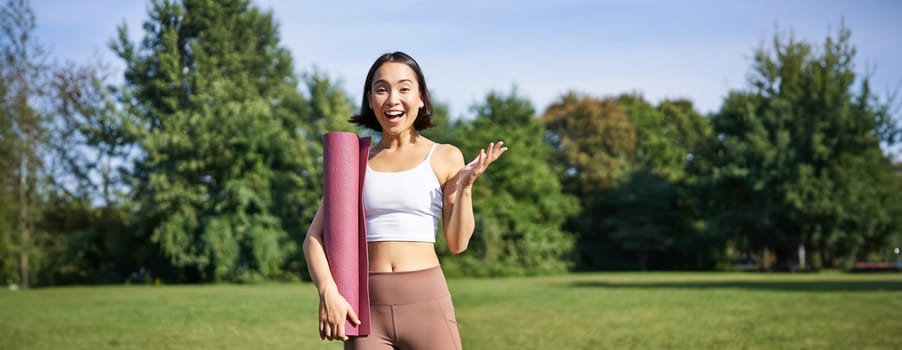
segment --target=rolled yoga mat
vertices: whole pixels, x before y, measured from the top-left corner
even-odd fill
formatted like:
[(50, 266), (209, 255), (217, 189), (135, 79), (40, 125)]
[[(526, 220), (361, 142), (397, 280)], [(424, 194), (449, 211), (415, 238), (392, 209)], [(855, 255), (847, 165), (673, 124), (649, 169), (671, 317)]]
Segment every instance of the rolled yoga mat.
[(324, 135), (324, 237), (325, 251), (331, 272), (340, 293), (351, 305), (361, 321), (360, 325), (355, 326), (346, 320), (345, 331), (347, 336), (361, 336), (370, 334), (370, 317), (368, 283), (368, 259), (364, 211), (362, 197), (363, 184), (371, 137), (359, 138), (355, 133), (345, 132), (330, 132)]

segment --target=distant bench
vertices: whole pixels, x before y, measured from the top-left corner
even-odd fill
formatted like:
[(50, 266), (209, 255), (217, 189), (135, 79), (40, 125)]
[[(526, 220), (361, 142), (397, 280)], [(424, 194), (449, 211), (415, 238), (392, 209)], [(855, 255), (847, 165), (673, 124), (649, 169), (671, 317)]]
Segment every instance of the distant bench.
[(854, 266), (851, 271), (854, 272), (883, 272), (898, 271), (902, 271), (902, 267), (899, 263), (881, 262), (856, 262)]

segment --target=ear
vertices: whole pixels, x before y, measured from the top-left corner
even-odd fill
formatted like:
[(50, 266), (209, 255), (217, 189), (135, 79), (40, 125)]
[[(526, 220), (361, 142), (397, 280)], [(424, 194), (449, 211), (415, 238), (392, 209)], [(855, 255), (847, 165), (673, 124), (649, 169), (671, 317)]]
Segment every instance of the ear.
[(425, 104), (423, 99), (421, 95), (419, 99), (419, 104), (418, 108), (421, 109), (425, 107)]

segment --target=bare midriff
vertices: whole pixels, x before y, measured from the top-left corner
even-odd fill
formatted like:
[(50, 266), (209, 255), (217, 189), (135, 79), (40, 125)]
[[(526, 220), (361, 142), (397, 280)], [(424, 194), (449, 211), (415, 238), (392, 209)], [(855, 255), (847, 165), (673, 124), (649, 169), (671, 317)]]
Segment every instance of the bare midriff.
[(413, 271), (427, 269), (439, 265), (439, 261), (435, 249), (434, 243), (422, 242), (382, 241), (384, 242), (368, 242), (369, 271), (374, 272), (392, 272)]

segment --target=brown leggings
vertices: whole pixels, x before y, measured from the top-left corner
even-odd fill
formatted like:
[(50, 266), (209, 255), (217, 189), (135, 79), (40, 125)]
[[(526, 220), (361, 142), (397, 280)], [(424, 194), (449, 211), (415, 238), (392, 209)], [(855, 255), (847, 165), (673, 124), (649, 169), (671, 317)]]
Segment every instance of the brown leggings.
[(344, 349), (385, 349), (418, 350), (423, 349), (448, 350), (461, 350), (461, 342), (449, 290), (440, 266), (423, 270), (399, 272), (369, 272), (369, 283), (371, 311), (371, 332), (368, 336), (352, 337), (345, 343)]

